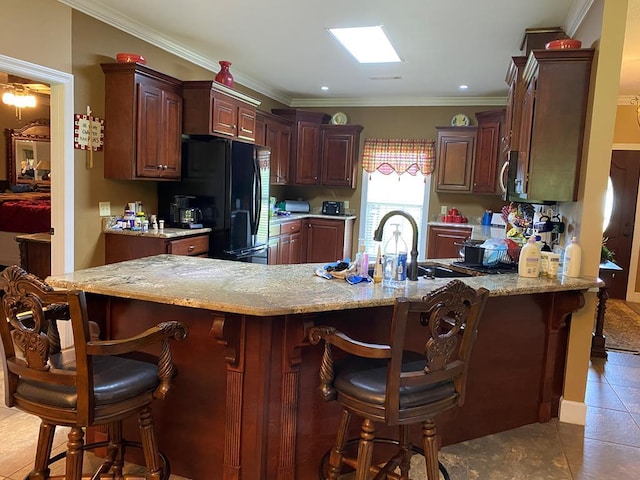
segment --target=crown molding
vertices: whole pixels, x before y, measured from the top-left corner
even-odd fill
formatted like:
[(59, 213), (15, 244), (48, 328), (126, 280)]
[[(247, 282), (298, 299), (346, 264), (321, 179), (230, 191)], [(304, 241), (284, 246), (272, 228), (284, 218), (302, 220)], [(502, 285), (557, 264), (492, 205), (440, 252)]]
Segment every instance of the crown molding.
[(320, 99), (298, 98), (293, 98), (290, 107), (383, 107), (406, 106), (505, 106), (507, 102), (506, 94), (504, 97), (390, 97), (368, 98), (324, 98)]
[(567, 15), (564, 27), (565, 32), (571, 37), (573, 37), (589, 11), (595, 0), (574, 0)]
[(636, 98), (639, 96), (637, 95), (619, 95), (618, 98), (617, 104), (620, 105), (627, 105), (631, 106), (631, 100)]

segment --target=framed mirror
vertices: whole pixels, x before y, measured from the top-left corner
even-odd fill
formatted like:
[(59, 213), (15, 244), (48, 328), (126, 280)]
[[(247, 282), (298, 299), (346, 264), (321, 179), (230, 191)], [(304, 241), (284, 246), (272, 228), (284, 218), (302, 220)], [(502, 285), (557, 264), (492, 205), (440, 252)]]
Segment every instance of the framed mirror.
[(50, 188), (51, 165), (50, 148), (50, 130), (49, 119), (42, 119), (33, 121), (20, 129), (5, 129), (7, 144), (7, 170), (8, 178), (12, 184), (30, 184), (41, 189)]

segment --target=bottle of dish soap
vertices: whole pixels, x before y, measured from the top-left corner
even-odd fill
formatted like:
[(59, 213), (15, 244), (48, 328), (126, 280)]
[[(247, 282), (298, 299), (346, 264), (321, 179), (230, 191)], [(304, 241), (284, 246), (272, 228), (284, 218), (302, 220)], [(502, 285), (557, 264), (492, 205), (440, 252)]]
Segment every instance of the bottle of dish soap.
[(540, 250), (536, 242), (535, 236), (531, 235), (526, 244), (522, 247), (519, 258), (518, 267), (518, 275), (522, 277), (533, 278), (537, 278), (539, 274), (540, 262), (540, 256), (541, 258)]
[(397, 288), (405, 287), (406, 281), (407, 255), (408, 250), (407, 245), (402, 236), (399, 228), (401, 224), (394, 224), (395, 226), (391, 239), (388, 240), (385, 246), (383, 278), (383, 285), (388, 287)]
[(571, 242), (565, 249), (563, 263), (563, 275), (569, 277), (580, 277), (581, 259), (581, 248), (575, 236), (571, 238)]
[(380, 244), (378, 244), (376, 260), (375, 264), (374, 269), (373, 279), (375, 283), (381, 283), (383, 278), (383, 258), (381, 252), (381, 248)]

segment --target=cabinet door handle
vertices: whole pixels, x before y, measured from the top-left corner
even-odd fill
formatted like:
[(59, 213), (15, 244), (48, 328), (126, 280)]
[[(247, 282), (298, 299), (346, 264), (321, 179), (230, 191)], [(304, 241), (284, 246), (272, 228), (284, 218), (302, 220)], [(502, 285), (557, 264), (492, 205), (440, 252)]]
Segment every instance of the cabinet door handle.
[(308, 224), (308, 228), (312, 228), (312, 225), (310, 224)]
[(193, 245), (189, 245), (188, 249), (187, 249), (189, 253), (193, 252), (195, 250), (195, 246)]

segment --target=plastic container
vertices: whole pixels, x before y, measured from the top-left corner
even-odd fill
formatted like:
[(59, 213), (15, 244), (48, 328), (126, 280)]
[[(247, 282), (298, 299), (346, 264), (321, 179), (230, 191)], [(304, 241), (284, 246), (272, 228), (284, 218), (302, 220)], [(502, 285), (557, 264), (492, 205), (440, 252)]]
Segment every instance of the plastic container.
[(569, 277), (580, 277), (581, 261), (581, 248), (577, 241), (576, 237), (572, 237), (571, 243), (565, 248), (563, 263), (563, 275)]
[(395, 224), (395, 228), (391, 239), (386, 243), (384, 251), (383, 285), (392, 288), (403, 288), (406, 284), (406, 276), (407, 256), (408, 248), (406, 243), (402, 237), (400, 229), (400, 224)]
[(518, 269), (518, 275), (522, 277), (531, 278), (537, 278), (539, 274), (540, 264), (540, 250), (536, 243), (535, 236), (530, 236), (526, 244), (522, 247), (519, 258)]
[(359, 239), (359, 251), (356, 257), (356, 274), (364, 277), (368, 276), (369, 260), (368, 254), (365, 249), (364, 239)]

